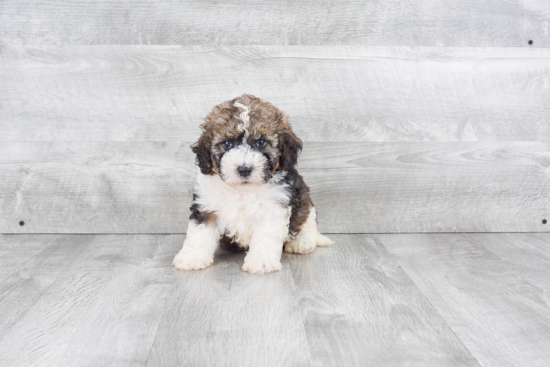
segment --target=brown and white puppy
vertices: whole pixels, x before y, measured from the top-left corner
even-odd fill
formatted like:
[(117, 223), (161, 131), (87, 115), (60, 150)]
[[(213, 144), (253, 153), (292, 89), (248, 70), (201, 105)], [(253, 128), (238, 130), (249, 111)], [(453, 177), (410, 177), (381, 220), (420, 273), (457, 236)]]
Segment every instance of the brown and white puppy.
[(182, 248), (173, 261), (176, 268), (184, 270), (196, 270), (206, 268), (212, 264), (215, 250), (220, 244), (225, 247), (249, 249), (244, 261), (243, 270), (253, 273), (268, 273), (282, 269), (280, 260), (283, 247), (286, 252), (305, 254), (313, 251), (316, 246), (326, 246), (333, 242), (321, 235), (317, 229), (315, 209), (309, 195), (309, 189), (296, 169), (298, 155), (302, 147), (302, 142), (293, 132), (286, 114), (271, 104), (251, 95), (246, 94), (216, 106), (201, 126), (203, 133), (198, 142), (192, 146), (200, 171), (197, 178), (187, 235)]

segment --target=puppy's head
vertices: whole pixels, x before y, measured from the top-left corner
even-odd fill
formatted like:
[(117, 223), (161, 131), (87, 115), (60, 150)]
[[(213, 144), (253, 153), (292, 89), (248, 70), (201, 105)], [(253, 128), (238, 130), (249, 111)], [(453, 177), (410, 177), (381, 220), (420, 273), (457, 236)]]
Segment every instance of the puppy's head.
[(196, 156), (196, 161), (203, 174), (208, 175), (218, 174), (227, 184), (234, 186), (245, 184), (251, 184), (260, 185), (269, 181), (277, 171), (289, 171), (294, 170), (302, 144), (301, 140), (294, 135), (285, 113), (271, 104), (251, 95), (246, 94), (216, 106), (206, 118), (205, 123), (201, 125), (203, 132), (198, 142), (193, 145), (192, 149)]

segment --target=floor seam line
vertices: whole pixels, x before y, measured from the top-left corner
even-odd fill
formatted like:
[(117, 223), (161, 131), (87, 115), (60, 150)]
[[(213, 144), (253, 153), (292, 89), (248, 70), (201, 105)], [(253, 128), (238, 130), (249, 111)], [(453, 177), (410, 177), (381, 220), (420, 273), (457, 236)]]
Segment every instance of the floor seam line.
[[(9, 325), (9, 329), (7, 329), (3, 332), (3, 336), (12, 329), (17, 323), (21, 321), (24, 316), (42, 299), (48, 290), (54, 286), (57, 282), (68, 270), (74, 262), (68, 262), (64, 269), (63, 269), (55, 279), (40, 295), (33, 304), (29, 306), (25, 312), (19, 316), (19, 318)], [(70, 240), (67, 238), (59, 245), (61, 246)], [(79, 256), (84, 256), (82, 250)], [(0, 344), (3, 339), (4, 338), (0, 339)]]
[(174, 282), (170, 291), (170, 292), (166, 298), (166, 301), (163, 310), (162, 315), (155, 331), (155, 334), (146, 360), (144, 365), (145, 367), (148, 365), (150, 357), (151, 357), (152, 351), (157, 339), (160, 327), (165, 318), (168, 306), (169, 300), (174, 292), (175, 287), (176, 288), (177, 284)]
[(475, 361), (479, 367), (483, 367), (479, 360), (475, 357), (470, 349), (465, 345), (463, 340), (458, 336), (456, 332), (431, 301), (427, 296), (407, 272), (403, 264), (400, 260), (399, 257), (389, 251), (389, 249), (384, 245), (386, 244), (382, 244), (388, 253), (396, 260), (399, 265), (401, 270), (416, 288), (422, 296), (430, 306), (437, 314), (449, 329), (464, 348), (470, 355)]
[(291, 282), (293, 292), (295, 296), (293, 298), (293, 302), (300, 318), (301, 325), (301, 329), (303, 330), (304, 335), (307, 346), (309, 358), (308, 365), (311, 366), (312, 362), (312, 352), (309, 339), (308, 334), (305, 327), (304, 319), (302, 315), (302, 310), (299, 304), (298, 295), (298, 289), (294, 278), (294, 274), (292, 270), (291, 262), (291, 258), (287, 253), (286, 256), (288, 263)]

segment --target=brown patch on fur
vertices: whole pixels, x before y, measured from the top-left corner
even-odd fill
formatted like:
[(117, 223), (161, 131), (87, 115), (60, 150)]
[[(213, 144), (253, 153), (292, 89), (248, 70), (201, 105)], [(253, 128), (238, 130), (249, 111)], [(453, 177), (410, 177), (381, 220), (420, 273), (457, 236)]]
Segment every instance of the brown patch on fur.
[(302, 149), (302, 143), (300, 139), (295, 136), (291, 129), (290, 130), (281, 135), (279, 141), (279, 149), (281, 153), (278, 166), (279, 166), (281, 170), (293, 170), (297, 162), (298, 156)]
[(309, 195), (309, 188), (303, 179), (301, 175), (297, 174), (297, 177), (294, 183), (291, 187), (291, 196), (290, 205), (292, 209), (289, 225), (289, 233), (291, 237), (297, 236), (302, 226), (307, 220), (309, 216), (310, 210), (313, 205), (312, 201)]
[(302, 147), (302, 142), (293, 132), (288, 120), (288, 116), (272, 104), (252, 95), (245, 94), (232, 100), (223, 102), (214, 108), (201, 126), (203, 133), (198, 142), (192, 146), (193, 152), (197, 155), (196, 162), (203, 174), (219, 174), (219, 168), (216, 163), (225, 152), (222, 143), (226, 140), (230, 141), (238, 139), (244, 131), (238, 127), (244, 123), (240, 118), (243, 109), (234, 105), (240, 103), (248, 107), (248, 114), (250, 122), (248, 128), (249, 135), (248, 140), (252, 142), (264, 138), (268, 143), (264, 150), (273, 160), (273, 173), (282, 170), (290, 169), (296, 165), (298, 155)]
[(212, 174), (213, 162), (211, 154), (212, 134), (210, 131), (205, 130), (197, 142), (191, 147), (194, 154), (196, 154), (196, 163), (200, 168), (202, 173), (206, 175)]

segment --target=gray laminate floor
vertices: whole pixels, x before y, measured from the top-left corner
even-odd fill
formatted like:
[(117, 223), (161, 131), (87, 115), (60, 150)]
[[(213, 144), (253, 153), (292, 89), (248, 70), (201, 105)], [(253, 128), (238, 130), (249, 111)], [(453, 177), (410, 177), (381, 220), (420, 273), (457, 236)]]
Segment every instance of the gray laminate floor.
[(7, 366), (296, 366), (346, 365), (369, 366), (550, 366), (550, 234), (400, 234), (396, 235), (330, 235), (337, 244), (305, 256), (283, 254), (283, 271), (271, 275), (255, 276), (240, 271), (244, 254), (219, 251), (213, 268), (196, 272), (175, 271), (170, 262), (183, 241), (183, 235), (0, 235), (0, 366)]

